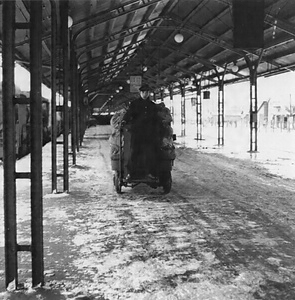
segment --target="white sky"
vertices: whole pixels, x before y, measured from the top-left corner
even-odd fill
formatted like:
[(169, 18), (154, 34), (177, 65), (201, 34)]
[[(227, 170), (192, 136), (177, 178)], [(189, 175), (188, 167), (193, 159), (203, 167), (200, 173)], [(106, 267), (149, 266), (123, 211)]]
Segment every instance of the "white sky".
[[(15, 72), (15, 80), (16, 84), (21, 90), (22, 91), (29, 91), (30, 89), (30, 73), (24, 68), (17, 64), (16, 63)], [(51, 97), (51, 90), (44, 85), (42, 83), (42, 96), (45, 98), (50, 99)], [(2, 56), (0, 52), (0, 76), (0, 80), (2, 83)]]

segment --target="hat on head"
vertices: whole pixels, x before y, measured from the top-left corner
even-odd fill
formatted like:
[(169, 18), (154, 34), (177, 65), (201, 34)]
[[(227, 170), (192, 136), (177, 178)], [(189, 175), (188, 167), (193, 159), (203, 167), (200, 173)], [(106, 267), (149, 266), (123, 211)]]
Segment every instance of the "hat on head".
[(141, 91), (150, 91), (150, 88), (148, 84), (142, 84), (142, 86), (138, 89)]

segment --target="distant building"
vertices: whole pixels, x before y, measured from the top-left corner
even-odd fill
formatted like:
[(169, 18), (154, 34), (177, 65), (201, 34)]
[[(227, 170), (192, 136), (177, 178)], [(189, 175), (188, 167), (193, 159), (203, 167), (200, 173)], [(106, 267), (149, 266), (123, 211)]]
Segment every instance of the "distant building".
[(272, 115), (271, 120), (271, 127), (274, 128), (286, 129), (290, 130), (291, 129), (295, 129), (295, 108), (294, 106), (290, 106), (290, 108), (286, 107), (283, 107), (278, 105), (273, 107)]
[[(237, 127), (237, 126), (242, 124), (243, 123), (244, 123), (243, 119), (243, 115), (241, 114), (234, 114), (232, 115), (224, 115), (224, 122), (225, 126), (233, 126)], [(211, 125), (217, 125), (218, 123), (218, 115), (213, 115), (210, 117), (210, 121)]]

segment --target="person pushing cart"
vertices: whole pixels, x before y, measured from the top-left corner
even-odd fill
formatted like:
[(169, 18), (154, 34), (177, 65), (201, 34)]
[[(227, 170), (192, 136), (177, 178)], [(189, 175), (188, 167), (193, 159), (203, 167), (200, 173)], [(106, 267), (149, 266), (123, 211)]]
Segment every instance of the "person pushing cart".
[(112, 118), (111, 123), (114, 129), (111, 139), (111, 148), (112, 168), (114, 172), (114, 184), (118, 193), (121, 193), (121, 186), (129, 186), (133, 187), (140, 183), (145, 183), (155, 188), (161, 185), (166, 193), (170, 192), (172, 181), (171, 172), (175, 155), (173, 140), (173, 131), (170, 125), (172, 120), (169, 109), (165, 107), (164, 103), (158, 104), (154, 103), (150, 98), (150, 88), (146, 83), (139, 88), (140, 96), (131, 103), (127, 109), (124, 109)]

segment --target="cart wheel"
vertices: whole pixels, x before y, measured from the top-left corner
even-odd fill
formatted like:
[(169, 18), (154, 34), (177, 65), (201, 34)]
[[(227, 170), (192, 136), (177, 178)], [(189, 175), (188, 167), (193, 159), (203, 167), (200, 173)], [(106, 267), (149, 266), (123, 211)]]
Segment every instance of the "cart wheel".
[(171, 171), (165, 171), (160, 174), (160, 183), (163, 187), (164, 193), (169, 193), (171, 189), (172, 185), (172, 182)]
[(121, 182), (119, 174), (119, 172), (115, 172), (113, 176), (113, 182), (117, 193), (120, 194), (122, 190)]

